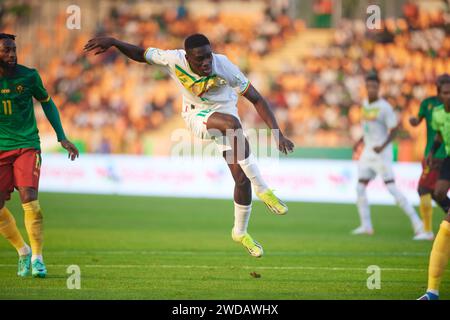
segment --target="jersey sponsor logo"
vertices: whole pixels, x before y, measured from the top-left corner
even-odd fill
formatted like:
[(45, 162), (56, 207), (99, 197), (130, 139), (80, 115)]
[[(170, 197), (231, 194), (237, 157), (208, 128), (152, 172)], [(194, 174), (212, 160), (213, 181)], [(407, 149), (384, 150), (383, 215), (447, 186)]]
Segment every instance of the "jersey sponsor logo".
[(10, 93), (11, 90), (9, 88), (5, 88), (0, 90), (1, 94), (6, 94)]
[(364, 108), (363, 106), (362, 113), (362, 118), (367, 121), (373, 121), (377, 119), (380, 113), (381, 109), (377, 108), (370, 108), (372, 109)]

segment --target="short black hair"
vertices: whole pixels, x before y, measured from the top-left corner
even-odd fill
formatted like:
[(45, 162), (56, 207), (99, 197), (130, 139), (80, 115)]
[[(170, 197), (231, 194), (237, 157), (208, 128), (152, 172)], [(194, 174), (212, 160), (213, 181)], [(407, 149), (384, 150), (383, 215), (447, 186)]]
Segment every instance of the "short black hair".
[(196, 33), (198, 34), (193, 34), (189, 36), (185, 39), (184, 44), (185, 50), (192, 49), (206, 45), (210, 45), (210, 43), (208, 39), (205, 35)]
[(441, 75), (437, 78), (436, 83), (438, 90), (439, 92), (441, 88), (444, 84), (450, 84), (450, 75), (446, 73)]
[(372, 71), (368, 73), (365, 78), (366, 82), (369, 81), (375, 81), (379, 83), (380, 83), (380, 80), (378, 75), (376, 71)]
[(4, 33), (0, 33), (0, 40), (3, 39), (10, 39), (15, 40), (16, 36), (11, 34)]

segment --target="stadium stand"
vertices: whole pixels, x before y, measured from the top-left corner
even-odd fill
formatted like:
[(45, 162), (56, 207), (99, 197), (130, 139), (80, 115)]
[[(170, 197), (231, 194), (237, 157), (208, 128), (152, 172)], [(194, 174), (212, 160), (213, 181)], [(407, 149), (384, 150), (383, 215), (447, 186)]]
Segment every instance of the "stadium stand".
[[(360, 133), (360, 114), (359, 105), (364, 96), (363, 77), (368, 70), (379, 70), (383, 84), (382, 91), (399, 113), (402, 125), (402, 132), (399, 142), (399, 159), (409, 161), (420, 159), (425, 138), (422, 128), (413, 128), (406, 122), (410, 115), (417, 113), (421, 99), (435, 93), (434, 82), (436, 75), (450, 71), (450, 44), (448, 12), (444, 10), (425, 11), (410, 2), (404, 6), (404, 17), (383, 21), (383, 29), (375, 32), (367, 31), (363, 22), (344, 20), (334, 29), (307, 29), (301, 20), (292, 19), (285, 8), (274, 10), (268, 5), (240, 14), (235, 11), (206, 12), (193, 10), (183, 2), (168, 10), (143, 10), (139, 7), (113, 2), (106, 12), (102, 11), (100, 22), (90, 24), (89, 32), (74, 32), (60, 27), (67, 15), (64, 9), (47, 25), (42, 25), (36, 20), (26, 18), (27, 6), (1, 5), (0, 10), (0, 22), (4, 31), (22, 34), (33, 32), (28, 38), (39, 39), (38, 48), (30, 42), (19, 41), (19, 61), (31, 61), (38, 65), (47, 87), (61, 111), (65, 127), (84, 152), (99, 153), (157, 154), (168, 152), (166, 148), (158, 148), (158, 141), (169, 128), (183, 126), (178, 115), (180, 100), (171, 80), (159, 68), (147, 67), (125, 60), (117, 51), (111, 50), (107, 55), (86, 57), (82, 52), (83, 44), (92, 36), (108, 34), (146, 47), (179, 48), (185, 35), (195, 32), (203, 32), (210, 37), (215, 51), (228, 55), (249, 77), (273, 105), (281, 125), (299, 146), (309, 147), (348, 148)], [(263, 127), (261, 121), (246, 101), (240, 101), (239, 108), (246, 127)], [(38, 111), (39, 126), (44, 144), (49, 150), (57, 147), (49, 123), (42, 121), (43, 114)], [(165, 133), (166, 141), (160, 144), (167, 146), (168, 137)]]

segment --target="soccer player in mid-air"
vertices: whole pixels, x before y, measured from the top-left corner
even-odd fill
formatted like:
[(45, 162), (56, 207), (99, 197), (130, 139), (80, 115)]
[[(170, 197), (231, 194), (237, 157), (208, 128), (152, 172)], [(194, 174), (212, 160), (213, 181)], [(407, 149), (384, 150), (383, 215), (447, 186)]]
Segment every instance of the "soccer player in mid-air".
[(374, 231), (372, 224), (369, 205), (366, 192), (367, 186), (371, 180), (375, 178), (377, 174), (381, 176), (388, 190), (395, 199), (396, 202), (409, 218), (414, 229), (415, 237), (424, 237), (423, 224), (412, 205), (408, 201), (406, 197), (396, 187), (392, 165), (393, 153), (392, 141), (395, 137), (398, 127), (398, 122), (394, 111), (392, 107), (386, 100), (379, 97), (379, 89), (380, 83), (377, 73), (371, 72), (366, 77), (366, 87), (368, 95), (368, 100), (364, 101), (362, 108), (362, 118), (363, 136), (354, 146), (355, 151), (364, 142), (364, 147), (359, 162), (358, 171), (357, 198), (357, 204), (361, 225), (351, 232), (356, 235), (363, 234), (372, 235)]
[(436, 83), (438, 95), (426, 98), (421, 104), (418, 116), (410, 118), (410, 124), (415, 127), (419, 125), (425, 119), (426, 123), (427, 137), (424, 158), (422, 162), (422, 166), (423, 170), (419, 180), (418, 191), (420, 198), (420, 212), (424, 225), (425, 236), (424, 240), (434, 240), (434, 234), (432, 228), (432, 214), (433, 210), (432, 203), (432, 198), (436, 201), (445, 213), (450, 209), (450, 201), (446, 196), (443, 201), (439, 201), (434, 195), (435, 186), (438, 179), (443, 161), (447, 156), (443, 143), (441, 146), (433, 155), (432, 167), (428, 166), (427, 159), (436, 136), (436, 132), (432, 127), (432, 113), (435, 108), (442, 105), (442, 102), (440, 96), (442, 83), (449, 75), (443, 75), (438, 77)]
[[(45, 277), (47, 273), (42, 254), (43, 242), (43, 217), (38, 198), (38, 189), (41, 161), (40, 143), (33, 105), (33, 97), (40, 102), (47, 118), (56, 132), (58, 140), (69, 153), (69, 157), (73, 160), (78, 156), (78, 150), (66, 137), (60, 121), (58, 110), (44, 87), (39, 74), (35, 69), (31, 69), (17, 63), (15, 35), (0, 33), (0, 77), (2, 81), (0, 96), (1, 103), (0, 108), (0, 234), (7, 239), (19, 254), (18, 275), (24, 277), (31, 273), (34, 277)], [(18, 189), (25, 215), (24, 220), (31, 247), (26, 244), (17, 227), (14, 217), (6, 207), (5, 202), (9, 200), (14, 188)]]
[(232, 230), (232, 239), (242, 244), (252, 256), (259, 257), (263, 255), (263, 247), (246, 232), (251, 212), (252, 198), (252, 185), (256, 194), (267, 206), (274, 213), (280, 215), (287, 213), (288, 208), (268, 187), (262, 178), (254, 158), (250, 152), (248, 142), (243, 133), (237, 107), (238, 96), (235, 90), (253, 103), (258, 113), (273, 132), (274, 137), (277, 141), (279, 150), (286, 154), (293, 151), (294, 144), (281, 133), (274, 115), (266, 101), (252, 85), (240, 70), (224, 55), (213, 53), (209, 40), (203, 34), (195, 34), (186, 38), (184, 44), (184, 50), (163, 50), (151, 47), (146, 49), (120, 41), (110, 37), (100, 37), (89, 40), (85, 47), (86, 52), (96, 50), (96, 54), (102, 53), (114, 46), (130, 59), (140, 62), (163, 66), (177, 83), (183, 94), (182, 116), (191, 132), (196, 136), (202, 139), (214, 140), (223, 153), (235, 182), (234, 197), (234, 226)]
[[(443, 104), (437, 107), (433, 110), (432, 121), (432, 127), (437, 133), (436, 137), (426, 161), (432, 166), (435, 159), (435, 154), (439, 149), (442, 143), (444, 144), (447, 155), (442, 164), (438, 181), (437, 181), (434, 193), (434, 197), (440, 202), (445, 200), (449, 201), (448, 194), (450, 187), (450, 92), (450, 75), (443, 75), (440, 79), (439, 97)], [(434, 241), (429, 261), (428, 280), (428, 285), (427, 292), (418, 300), (438, 300), (441, 280), (446, 268), (450, 255), (450, 210), (448, 210), (445, 218), (441, 224), (438, 232)]]

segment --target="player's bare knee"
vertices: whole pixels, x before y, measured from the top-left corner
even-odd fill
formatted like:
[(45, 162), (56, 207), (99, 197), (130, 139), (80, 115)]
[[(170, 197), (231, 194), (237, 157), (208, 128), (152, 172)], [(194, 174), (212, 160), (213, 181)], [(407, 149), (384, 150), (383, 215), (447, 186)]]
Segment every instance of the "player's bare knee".
[(224, 119), (226, 127), (226, 130), (234, 130), (241, 129), (242, 127), (240, 121), (235, 117), (231, 115), (226, 115)]
[(435, 190), (433, 195), (435, 196), (433, 198), (437, 201), (444, 201), (447, 196), (447, 190), (438, 188), (436, 189)]
[(418, 191), (419, 196), (423, 196), (429, 194), (431, 194), (433, 197), (432, 191), (427, 188), (425, 188), (421, 186), (419, 186), (417, 191)]
[(235, 184), (240, 188), (251, 188), (251, 183), (249, 179), (244, 175), (246, 174), (240, 174), (242, 175), (238, 175), (238, 176), (235, 180)]
[(19, 192), (22, 204), (23, 203), (28, 203), (37, 200), (37, 192), (35, 189), (31, 188), (19, 188)]
[(7, 193), (3, 192), (0, 192), (0, 209), (2, 209), (5, 205), (7, 198)]
[(368, 183), (368, 181), (362, 180), (360, 180), (356, 185), (356, 190), (358, 195), (364, 194), (366, 190)]

